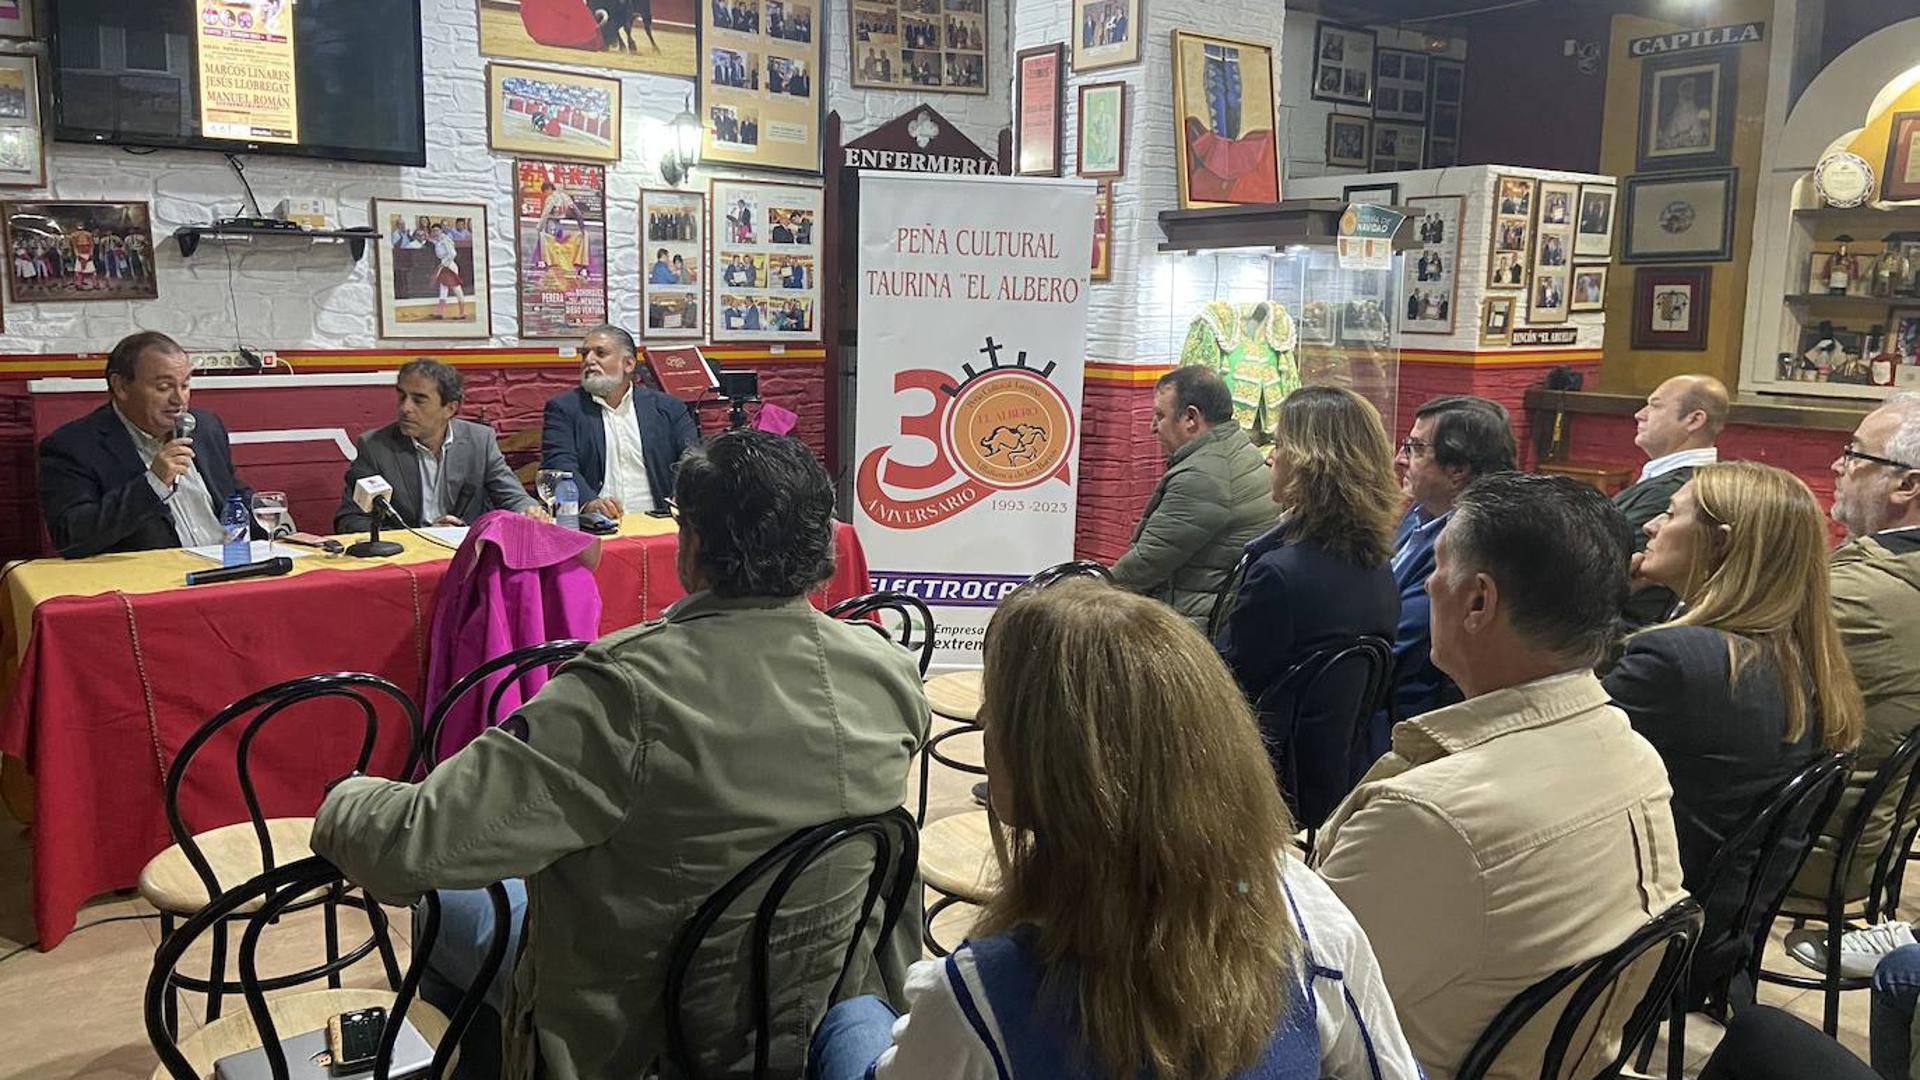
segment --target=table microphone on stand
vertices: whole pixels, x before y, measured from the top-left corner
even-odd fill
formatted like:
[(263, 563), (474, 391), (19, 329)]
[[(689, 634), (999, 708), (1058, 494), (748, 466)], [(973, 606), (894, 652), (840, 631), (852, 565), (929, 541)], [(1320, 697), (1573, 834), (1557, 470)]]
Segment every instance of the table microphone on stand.
[(355, 485), (354, 502), (359, 509), (371, 516), (371, 526), (368, 539), (354, 543), (345, 550), (347, 555), (360, 558), (383, 557), (400, 554), (403, 550), (400, 544), (380, 539), (381, 520), (384, 514), (391, 513), (390, 498), (392, 487), (383, 477), (376, 475), (360, 479)]

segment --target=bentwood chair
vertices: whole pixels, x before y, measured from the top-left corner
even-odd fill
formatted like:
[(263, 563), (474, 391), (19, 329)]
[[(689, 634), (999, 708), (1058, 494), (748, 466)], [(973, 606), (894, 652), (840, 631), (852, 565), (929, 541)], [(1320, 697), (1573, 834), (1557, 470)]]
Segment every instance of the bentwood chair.
[[(1392, 703), (1393, 642), (1376, 635), (1362, 635), (1315, 651), (1285, 674), (1260, 696), (1254, 710), (1279, 783), (1301, 827), (1315, 830), (1353, 787), (1370, 763), (1366, 758), (1369, 719)], [(1310, 725), (1302, 722), (1309, 715), (1317, 717)]]
[(1112, 576), (1108, 568), (1101, 564), (1090, 560), (1073, 560), (1046, 568), (1034, 574), (1020, 588), (1045, 588), (1060, 581), (1077, 577), (1084, 577), (1111, 582)]
[[(421, 715), (410, 697), (392, 682), (366, 673), (331, 673), (297, 678), (253, 693), (222, 710), (187, 739), (168, 770), (164, 791), (165, 809), (174, 843), (148, 861), (139, 878), (139, 894), (160, 912), (163, 939), (173, 933), (178, 920), (194, 916), (238, 884), (311, 853), (312, 816), (269, 816), (255, 781), (254, 758), (271, 747), (276, 756), (304, 752), (291, 722), (276, 722), (296, 706), (301, 723), (312, 725), (316, 715), (311, 703), (326, 702), (341, 706), (328, 722), (348, 724), (357, 712), (362, 736), (358, 753), (350, 762), (307, 764), (311, 775), (322, 778), (369, 772), (381, 740), (381, 702), (402, 715), (405, 764), (396, 775), (411, 776), (421, 750)], [(340, 987), (340, 972), (378, 949), (391, 985), (398, 985), (401, 976), (380, 905), (368, 896), (349, 901), (347, 885), (336, 883), (298, 900), (293, 909), (322, 906), (327, 960), (317, 966), (264, 980), (263, 989), (279, 990), (324, 978), (330, 987)], [(246, 820), (200, 831), (189, 826), (181, 794), (192, 771), (191, 792), (202, 799), (216, 769), (194, 770), (199, 760), (229, 756), (246, 812)], [(163, 1008), (167, 1032), (177, 1032), (177, 990), (205, 993), (207, 1022), (220, 1018), (223, 995), (241, 989), (226, 974), (227, 926), (218, 920), (212, 927), (211, 965), (206, 979), (171, 970), (164, 988)], [(371, 928), (369, 939), (343, 955), (338, 939), (338, 907), (345, 901), (365, 909)], [(318, 778), (305, 805), (317, 810), (323, 791)], [(287, 806), (289, 795), (269, 792), (275, 805)], [(271, 723), (277, 738), (262, 738)]]
[[(877, 902), (885, 901), (871, 951), (878, 962), (912, 897), (918, 856), (918, 830), (903, 808), (877, 815), (851, 818), (801, 829), (736, 873), (725, 885), (710, 895), (678, 933), (669, 957), (665, 995), (667, 1027), (667, 1063), (681, 1080), (697, 1080), (702, 1074), (695, 1039), (710, 1043), (723, 1032), (693, 1032), (687, 1013), (693, 989), (691, 975), (700, 961), (738, 954), (721, 942), (730, 911), (757, 897), (750, 926), (745, 928), (750, 978), (745, 991), (753, 1032), (753, 1077), (758, 1080), (775, 1075), (770, 1066), (774, 1042), (774, 964), (777, 959), (805, 970), (801, 939), (820, 949), (817, 919), (802, 927), (783, 915), (797, 882), (811, 871), (818, 880), (827, 872), (829, 858), (848, 844), (871, 849), (871, 868), (857, 906), (829, 914), (828, 922), (848, 929), (844, 951), (830, 938), (839, 961), (835, 978), (817, 1013), (782, 1027), (810, 1034), (828, 1005), (838, 1000), (861, 944), (866, 940)], [(776, 924), (786, 924), (776, 946)]]
[[(832, 618), (870, 627), (918, 656), (919, 673), (924, 680), (932, 660), (936, 638), (936, 625), (929, 606), (919, 598), (901, 592), (881, 591), (850, 598), (826, 609), (825, 614)], [(897, 616), (897, 632), (892, 624), (877, 616)]]
[(497, 727), (508, 718), (500, 715), (500, 707), (506, 693), (535, 671), (554, 667), (578, 655), (591, 643), (583, 640), (563, 639), (514, 650), (480, 664), (452, 685), (428, 714), (422, 752), (424, 770), (431, 770), (441, 759), (439, 748), (443, 729), (450, 712), (471, 693), (490, 681), (496, 681), (488, 696), (483, 718), (484, 728)]
[[(285, 1041), (309, 1036), (299, 1053), (311, 1053), (312, 1034), (338, 1014), (373, 1007), (386, 1008), (389, 1016), (369, 1080), (386, 1077), (405, 1026), (409, 1024), (434, 1049), (431, 1067), (424, 1076), (447, 1078), (460, 1038), (479, 1010), (487, 989), (505, 960), (508, 939), (507, 898), (503, 885), (488, 886), (495, 928), (473, 985), (462, 995), (451, 1019), (416, 997), (420, 979), (436, 945), (440, 902), (431, 891), (424, 899), (425, 919), (416, 927), (408, 971), (396, 991), (331, 989), (265, 999), (272, 980), (260, 978), (258, 952), (263, 930), (312, 895), (338, 892), (348, 885), (337, 868), (315, 855), (271, 869), (218, 896), (162, 942), (143, 997), (146, 1034), (160, 1060), (153, 1080), (199, 1080), (212, 1074), (217, 1059), (263, 1048), (273, 1080), (312, 1075), (297, 1056), (290, 1064)], [(238, 960), (239, 988), (247, 1009), (219, 1019), (177, 1043), (165, 1002), (179, 978), (177, 967), (188, 949), (209, 932), (220, 934), (235, 919), (243, 924)]]

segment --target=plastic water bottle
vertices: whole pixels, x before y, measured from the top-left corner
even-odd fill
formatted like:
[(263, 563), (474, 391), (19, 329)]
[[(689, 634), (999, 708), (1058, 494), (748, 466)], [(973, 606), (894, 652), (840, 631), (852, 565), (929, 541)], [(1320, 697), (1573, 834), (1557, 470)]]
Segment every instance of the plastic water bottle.
[(576, 531), (580, 528), (578, 484), (571, 475), (566, 475), (557, 480), (554, 487), (555, 501), (555, 521), (559, 527)]
[(222, 564), (229, 567), (251, 563), (250, 532), (251, 515), (246, 498), (237, 492), (229, 496), (221, 516), (224, 538), (222, 553)]

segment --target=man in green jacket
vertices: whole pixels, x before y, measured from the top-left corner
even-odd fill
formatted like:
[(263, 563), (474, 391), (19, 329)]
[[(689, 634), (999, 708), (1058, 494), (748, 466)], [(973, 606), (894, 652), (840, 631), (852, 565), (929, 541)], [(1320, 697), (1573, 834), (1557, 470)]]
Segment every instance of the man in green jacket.
[(1244, 546), (1271, 527), (1277, 515), (1264, 456), (1233, 417), (1233, 399), (1221, 376), (1205, 366), (1188, 365), (1175, 368), (1156, 382), (1153, 431), (1168, 460), (1167, 469), (1151, 496), (1127, 552), (1111, 568), (1117, 585), (1168, 603), (1204, 630), (1216, 597), (1229, 583)]
[[(1635, 554), (1645, 550), (1648, 540), (1643, 529), (1651, 519), (1666, 513), (1673, 495), (1691, 478), (1697, 466), (1718, 462), (1715, 440), (1725, 424), (1730, 405), (1727, 390), (1718, 379), (1704, 375), (1680, 375), (1666, 380), (1648, 396), (1645, 406), (1635, 414), (1637, 447), (1649, 457), (1636, 482), (1615, 495), (1614, 504), (1623, 512), (1633, 530)], [(1650, 585), (1637, 590), (1625, 605), (1624, 618), (1629, 627), (1637, 629), (1666, 619), (1677, 601), (1673, 593), (1662, 586)]]
[[(430, 890), (470, 889), (512, 877), (526, 877), (524, 948), (515, 967), (502, 1033), (507, 1078), (629, 1078), (645, 1075), (664, 1049), (666, 962), (674, 937), (698, 906), (741, 868), (800, 828), (900, 806), (910, 763), (930, 717), (913, 658), (881, 636), (815, 612), (806, 596), (832, 573), (831, 481), (802, 443), (761, 432), (735, 430), (687, 453), (678, 471), (679, 577), (690, 595), (661, 618), (596, 641), (499, 729), (489, 730), (416, 784), (357, 777), (338, 784), (320, 809), (311, 846), (377, 899), (404, 904)], [(797, 1072), (812, 1027), (826, 1008), (870, 865), (857, 843), (795, 883), (773, 943), (774, 1063)], [(712, 935), (687, 987), (688, 1028), (705, 1073), (730, 1073), (751, 1060), (747, 932), (758, 889), (742, 897)], [(917, 903), (900, 920), (882, 965), (856, 962), (840, 994), (883, 993), (898, 1001), (906, 964), (921, 954)]]

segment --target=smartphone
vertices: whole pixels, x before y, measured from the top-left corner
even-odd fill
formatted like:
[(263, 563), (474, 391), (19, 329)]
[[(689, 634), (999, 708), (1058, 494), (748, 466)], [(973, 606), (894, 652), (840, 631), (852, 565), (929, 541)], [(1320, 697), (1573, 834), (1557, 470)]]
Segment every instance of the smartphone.
[(372, 1065), (377, 1055), (387, 1013), (384, 1007), (373, 1007), (333, 1016), (328, 1022), (327, 1033), (328, 1048), (332, 1057), (332, 1069), (335, 1076), (364, 1070)]
[(618, 522), (611, 518), (596, 512), (589, 512), (580, 514), (580, 522), (582, 530), (590, 533), (602, 535), (617, 533), (618, 529)]

